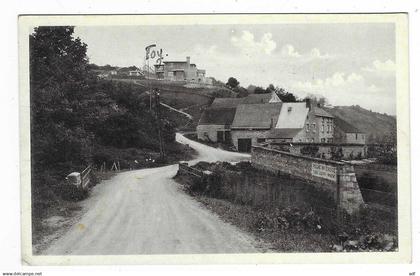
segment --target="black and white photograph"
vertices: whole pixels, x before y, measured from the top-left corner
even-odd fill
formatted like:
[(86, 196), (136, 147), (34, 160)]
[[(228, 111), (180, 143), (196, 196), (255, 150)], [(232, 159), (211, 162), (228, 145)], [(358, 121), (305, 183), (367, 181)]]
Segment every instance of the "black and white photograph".
[[(164, 255), (174, 256), (173, 261), (185, 255), (192, 256), (181, 263), (202, 262), (207, 257), (215, 262), (227, 262), (236, 256), (239, 262), (259, 263), (266, 255), (273, 262), (338, 262), (385, 260), (406, 262), (410, 260), (410, 198), (408, 118), (403, 105), (408, 103), (406, 26), (406, 14), (334, 15), (181, 15), (83, 16), (20, 16), (21, 124), (22, 229), (23, 257), (29, 264), (57, 264), (98, 263), (101, 255), (106, 263), (114, 263), (110, 257), (130, 258), (130, 263), (164, 262)], [(137, 262), (132, 257), (143, 257), (152, 258)], [(313, 260), (296, 253), (311, 254)]]

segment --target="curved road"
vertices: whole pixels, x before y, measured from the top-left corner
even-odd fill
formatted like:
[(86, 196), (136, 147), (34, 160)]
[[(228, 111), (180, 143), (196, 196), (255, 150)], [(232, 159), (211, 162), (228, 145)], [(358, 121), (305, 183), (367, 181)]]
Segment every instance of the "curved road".
[[(203, 207), (195, 200), (180, 190), (180, 186), (172, 178), (177, 172), (177, 164), (164, 167), (132, 171), (120, 173), (109, 180), (103, 182), (92, 189), (92, 196), (84, 202), (85, 213), (77, 224), (71, 227), (68, 232), (42, 253), (48, 255), (103, 255), (110, 254), (115, 255), (134, 254), (221, 253), (236, 253), (259, 252), (258, 244), (252, 237), (233, 226), (224, 222), (217, 216)], [(229, 152), (206, 146), (188, 139), (177, 133), (177, 142), (188, 144), (198, 152), (198, 157), (188, 163), (195, 163), (199, 161), (228, 161), (233, 162), (248, 159), (249, 155)]]

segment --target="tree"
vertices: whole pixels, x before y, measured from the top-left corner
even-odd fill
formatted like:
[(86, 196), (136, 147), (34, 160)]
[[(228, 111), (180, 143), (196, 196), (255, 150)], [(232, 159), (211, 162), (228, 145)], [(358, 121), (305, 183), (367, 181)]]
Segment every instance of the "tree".
[(298, 98), (293, 94), (287, 91), (283, 88), (276, 87), (275, 91), (277, 95), (280, 99), (281, 101), (286, 102), (297, 102), (298, 100)]
[(74, 27), (68, 26), (58, 27), (39, 27), (34, 29), (34, 33), (30, 35), (30, 86), (31, 108), (31, 144), (32, 168), (34, 173), (41, 173), (60, 164), (68, 164), (68, 166), (76, 166), (82, 164), (90, 154), (91, 135), (85, 131), (83, 118), (76, 111), (81, 108), (79, 102), (87, 83), (88, 61), (86, 54), (87, 46), (78, 38), (73, 38)]
[(267, 93), (267, 90), (262, 88), (263, 87), (256, 87), (254, 91), (255, 94), (263, 94)]
[(233, 89), (234, 88), (235, 88), (240, 84), (238, 80), (236, 78), (232, 77), (231, 77), (227, 80), (229, 81), (225, 84), (228, 86)]
[(323, 96), (319, 95), (309, 94), (304, 98), (306, 99), (310, 99), (312, 103), (313, 103), (318, 106), (323, 107), (327, 104), (328, 104), (328, 99)]

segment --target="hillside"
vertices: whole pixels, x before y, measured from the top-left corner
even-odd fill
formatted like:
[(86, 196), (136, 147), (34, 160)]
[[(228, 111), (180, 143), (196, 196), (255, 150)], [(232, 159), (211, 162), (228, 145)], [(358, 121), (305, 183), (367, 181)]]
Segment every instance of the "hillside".
[[(192, 152), (189, 148), (174, 141), (179, 122), (172, 116), (164, 117), (160, 122), (160, 132), (166, 147), (165, 159), (160, 158), (159, 135), (154, 109), (150, 110), (146, 89), (135, 84), (99, 79), (88, 66), (86, 53), (87, 45), (72, 37), (74, 27), (38, 27), (30, 37), (30, 55), (31, 147), (31, 174), (32, 210), (35, 217), (40, 217), (50, 210), (54, 210), (63, 199), (68, 199), (69, 195), (76, 194), (63, 188), (66, 175), (72, 172), (81, 172), (89, 163), (98, 168), (104, 165), (109, 170), (114, 162), (118, 162), (121, 169), (134, 169), (154, 166), (190, 159)], [(53, 44), (57, 47), (48, 47)]]
[(337, 106), (326, 110), (333, 115), (342, 119), (348, 122), (367, 134), (368, 142), (392, 142), (394, 136), (395, 138), (396, 128), (396, 118), (388, 115), (370, 111), (359, 106), (351, 106)]
[(113, 80), (115, 81), (134, 84), (144, 90), (150, 90), (150, 88), (158, 88), (160, 92), (160, 98), (162, 102), (194, 116), (192, 122), (185, 124), (185, 119), (174, 113), (168, 115), (176, 120), (178, 127), (184, 130), (190, 129), (190, 130), (194, 129), (204, 109), (211, 104), (214, 98), (219, 97), (237, 97), (237, 94), (233, 91), (225, 87), (219, 86), (201, 86), (188, 84), (186, 82), (178, 81), (148, 80), (118, 79)]

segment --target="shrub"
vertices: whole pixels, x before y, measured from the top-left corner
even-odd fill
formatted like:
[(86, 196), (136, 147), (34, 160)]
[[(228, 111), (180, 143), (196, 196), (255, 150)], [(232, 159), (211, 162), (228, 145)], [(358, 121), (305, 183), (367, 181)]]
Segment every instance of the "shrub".
[(318, 146), (310, 145), (306, 145), (300, 149), (300, 153), (303, 155), (305, 155), (315, 157), (317, 156), (319, 149), (319, 147)]

